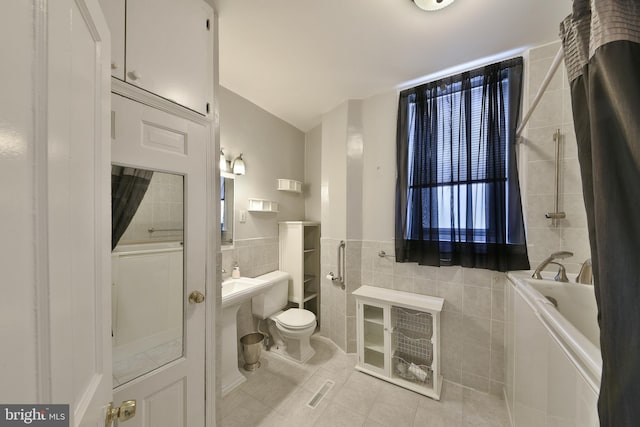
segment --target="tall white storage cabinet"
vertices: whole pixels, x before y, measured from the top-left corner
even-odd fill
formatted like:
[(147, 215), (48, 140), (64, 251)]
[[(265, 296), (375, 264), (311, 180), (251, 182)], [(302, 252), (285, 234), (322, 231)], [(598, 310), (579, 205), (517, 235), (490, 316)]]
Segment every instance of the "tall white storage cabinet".
[(442, 377), (440, 373), (440, 315), (444, 302), (442, 298), (367, 286), (361, 286), (354, 293), (357, 305), (357, 328), (358, 370), (419, 393), (439, 400), (442, 384)]
[(279, 223), (279, 268), (291, 275), (292, 279), (289, 284), (289, 302), (296, 304), (300, 308), (304, 308), (314, 313), (320, 325), (319, 313), (320, 265), (320, 223), (308, 221), (287, 221)]

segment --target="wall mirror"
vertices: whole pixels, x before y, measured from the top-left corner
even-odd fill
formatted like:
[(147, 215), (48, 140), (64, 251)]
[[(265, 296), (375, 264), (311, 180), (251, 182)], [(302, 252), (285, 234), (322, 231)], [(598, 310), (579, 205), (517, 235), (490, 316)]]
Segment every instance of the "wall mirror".
[(184, 179), (183, 175), (112, 165), (112, 339), (114, 388), (181, 357), (183, 353), (183, 340), (184, 262), (183, 239)]
[(221, 224), (221, 246), (232, 246), (234, 242), (233, 236), (234, 216), (234, 176), (231, 174), (222, 173), (220, 181)]

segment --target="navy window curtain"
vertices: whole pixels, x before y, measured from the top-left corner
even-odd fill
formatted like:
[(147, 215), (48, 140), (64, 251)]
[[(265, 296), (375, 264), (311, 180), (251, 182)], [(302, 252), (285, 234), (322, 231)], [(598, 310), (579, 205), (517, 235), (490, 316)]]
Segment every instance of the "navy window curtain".
[(598, 407), (601, 427), (640, 426), (640, 213), (640, 82), (640, 0), (573, 0), (573, 13), (562, 22), (560, 31), (565, 53), (565, 62), (571, 90), (572, 103), (592, 259), (603, 365)]
[(503, 271), (529, 268), (516, 161), (515, 132), (520, 112), (523, 58), (515, 58), (403, 91), (399, 98), (397, 145), (396, 221), (395, 240), (397, 262), (417, 262), (422, 265), (442, 266), (455, 265)]

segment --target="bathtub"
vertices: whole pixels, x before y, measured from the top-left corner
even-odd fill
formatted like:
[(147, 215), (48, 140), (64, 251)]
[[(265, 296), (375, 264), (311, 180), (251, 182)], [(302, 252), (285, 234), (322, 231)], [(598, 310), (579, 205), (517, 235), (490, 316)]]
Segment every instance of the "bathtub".
[(112, 253), (112, 333), (113, 359), (117, 362), (134, 356), (145, 351), (181, 338), (182, 334), (183, 286), (183, 247), (181, 241), (173, 242), (158, 242), (118, 245)]
[(532, 279), (530, 270), (507, 273), (506, 299), (507, 303), (505, 331), (506, 365), (505, 395), (512, 425), (517, 427), (555, 425), (598, 426), (597, 403), (602, 366), (599, 344), (599, 328), (597, 322), (597, 310), (593, 287), (588, 285)]

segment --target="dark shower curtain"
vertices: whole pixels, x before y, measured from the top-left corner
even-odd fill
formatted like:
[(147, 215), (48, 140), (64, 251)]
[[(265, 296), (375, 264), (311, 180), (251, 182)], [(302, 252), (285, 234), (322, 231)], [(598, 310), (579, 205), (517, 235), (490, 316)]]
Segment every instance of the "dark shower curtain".
[(574, 121), (577, 138), (593, 265), (603, 366), (602, 380), (598, 407), (601, 426), (640, 426), (640, 57), (640, 0), (573, 0), (573, 13), (561, 23), (561, 32), (565, 53), (565, 60), (571, 87)]
[(153, 171), (113, 165), (111, 179), (112, 223), (112, 250), (116, 247), (120, 239), (128, 227), (145, 195), (153, 175)]

